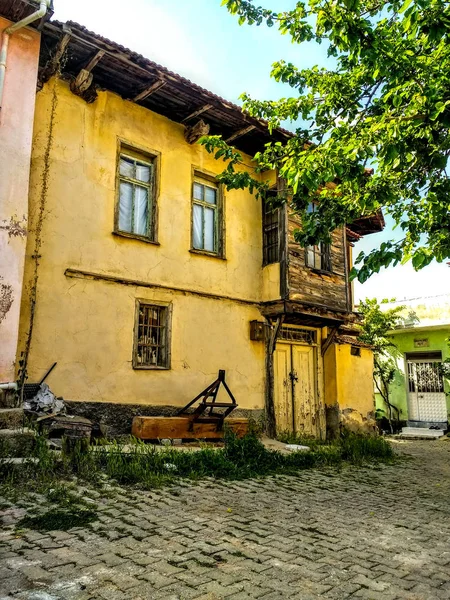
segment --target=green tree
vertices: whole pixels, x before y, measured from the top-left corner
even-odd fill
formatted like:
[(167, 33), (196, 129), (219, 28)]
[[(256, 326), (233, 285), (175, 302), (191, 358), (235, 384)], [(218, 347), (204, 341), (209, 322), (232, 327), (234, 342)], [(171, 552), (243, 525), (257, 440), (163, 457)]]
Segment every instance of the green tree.
[[(411, 260), (415, 270), (428, 265), (434, 257), (439, 263), (450, 256), (450, 185), (447, 170), (450, 147), (449, 127), (450, 123), (450, 2), (442, 0), (395, 0), (384, 2), (377, 0), (314, 0), (293, 2), (293, 9), (284, 13), (256, 6), (251, 0), (223, 0), (222, 4), (243, 23), (278, 27), (281, 34), (290, 36), (294, 43), (325, 43), (336, 67), (328, 69), (319, 66), (302, 70), (282, 60), (274, 62), (271, 77), (292, 87), (292, 96), (275, 101), (258, 101), (243, 93), (244, 109), (253, 116), (266, 119), (272, 129), (287, 121), (304, 123), (285, 144), (272, 143), (255, 156), (257, 170), (277, 169), (286, 182), (287, 199), (303, 219), (302, 231), (296, 231), (297, 241), (304, 245), (327, 239), (334, 228), (382, 209), (402, 231), (400, 240), (385, 242), (367, 255), (359, 255), (352, 275), (362, 282), (383, 266)], [(218, 136), (202, 139), (208, 150), (229, 161), (221, 179), (229, 188), (252, 187), (263, 196), (265, 189), (254, 177), (237, 172), (234, 167), (242, 158)], [(318, 203), (318, 212), (306, 214), (306, 206), (313, 197)]]
[[(373, 376), (375, 385), (388, 409), (388, 418), (392, 434), (393, 430), (392, 420), (394, 410), (397, 423), (400, 419), (399, 409), (390, 403), (389, 396), (389, 386), (393, 382), (397, 366), (396, 361), (397, 347), (389, 336), (389, 332), (405, 321), (402, 314), (406, 307), (400, 306), (383, 310), (376, 299), (367, 299), (360, 303), (358, 309), (363, 315), (362, 329), (359, 336), (360, 340), (372, 346), (374, 357), (374, 369)], [(381, 304), (389, 303), (389, 300), (383, 300)]]

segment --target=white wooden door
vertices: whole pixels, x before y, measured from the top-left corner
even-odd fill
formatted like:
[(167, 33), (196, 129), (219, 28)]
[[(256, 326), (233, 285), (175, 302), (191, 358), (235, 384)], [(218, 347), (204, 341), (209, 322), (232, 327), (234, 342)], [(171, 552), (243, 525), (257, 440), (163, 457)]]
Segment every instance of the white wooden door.
[(274, 359), (274, 403), (277, 434), (288, 432), (299, 434), (318, 436), (324, 434), (321, 430), (322, 421), (320, 417), (323, 412), (318, 405), (317, 380), (317, 365), (316, 348), (312, 346), (283, 343), (277, 343)]
[(408, 380), (408, 419), (414, 421), (447, 423), (447, 417), (446, 396), (444, 390), (443, 378), (440, 367), (441, 362), (436, 360), (426, 360), (419, 359), (415, 360), (407, 360)]

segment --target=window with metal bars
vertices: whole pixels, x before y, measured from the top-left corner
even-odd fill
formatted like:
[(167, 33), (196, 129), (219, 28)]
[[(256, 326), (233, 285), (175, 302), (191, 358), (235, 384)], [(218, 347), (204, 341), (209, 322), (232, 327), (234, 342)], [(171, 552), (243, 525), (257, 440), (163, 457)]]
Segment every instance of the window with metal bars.
[(138, 300), (135, 330), (135, 339), (133, 363), (134, 368), (139, 368), (170, 369), (170, 306), (166, 305), (147, 304)]
[(426, 393), (440, 393), (444, 392), (444, 385), (441, 367), (441, 363), (436, 361), (433, 362), (429, 361), (424, 362), (414, 361), (407, 361), (408, 370), (409, 390), (411, 392)]
[(280, 208), (274, 207), (269, 201), (263, 201), (263, 265), (266, 265), (279, 262), (279, 245), (280, 237), (279, 220)]
[(119, 158), (118, 173), (118, 196), (116, 213), (115, 232), (137, 237), (146, 238), (151, 241), (155, 241), (156, 237), (155, 226), (155, 209), (154, 184), (155, 158), (139, 153), (127, 148), (122, 148)]
[(308, 344), (316, 344), (316, 332), (313, 330), (299, 328), (286, 326), (282, 326), (279, 332), (278, 337), (279, 340), (301, 342)]
[[(307, 267), (317, 270), (328, 272), (332, 272), (331, 251), (331, 246), (322, 242), (318, 244), (305, 247), (305, 263)], [(316, 203), (310, 202), (307, 209), (307, 212), (312, 213), (316, 212)]]

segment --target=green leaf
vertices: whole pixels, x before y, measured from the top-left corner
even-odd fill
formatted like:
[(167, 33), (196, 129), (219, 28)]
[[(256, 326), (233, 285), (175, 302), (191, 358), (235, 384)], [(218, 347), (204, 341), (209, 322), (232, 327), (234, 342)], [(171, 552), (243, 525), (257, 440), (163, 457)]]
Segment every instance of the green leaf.
[(412, 1), (413, 0), (405, 0), (404, 4), (402, 6), (399, 11), (400, 14), (406, 11), (407, 9), (410, 5)]

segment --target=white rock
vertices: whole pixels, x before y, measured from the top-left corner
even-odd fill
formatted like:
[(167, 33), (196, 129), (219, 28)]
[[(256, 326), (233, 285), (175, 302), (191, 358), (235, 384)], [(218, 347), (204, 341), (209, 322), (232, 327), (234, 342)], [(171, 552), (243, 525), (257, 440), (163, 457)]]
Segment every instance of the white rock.
[(294, 452), (292, 451), (296, 451), (305, 452), (310, 451), (310, 447), (302, 445), (294, 444), (288, 444), (284, 447), (288, 450)]

